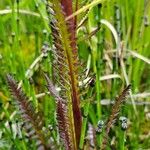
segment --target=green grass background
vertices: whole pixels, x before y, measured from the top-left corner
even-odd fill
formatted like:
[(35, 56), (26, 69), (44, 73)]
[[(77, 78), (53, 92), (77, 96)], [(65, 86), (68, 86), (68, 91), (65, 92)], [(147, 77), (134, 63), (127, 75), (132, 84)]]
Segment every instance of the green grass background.
[[(120, 37), (121, 44), (124, 50), (124, 62), (128, 79), (132, 86), (132, 94), (150, 93), (150, 0), (106, 0), (102, 6), (103, 7), (97, 6), (90, 10), (88, 16), (88, 20), (78, 32), (78, 38), (81, 39), (85, 36), (85, 40), (79, 41), (78, 46), (80, 56), (80, 60), (87, 62), (90, 55), (92, 58), (91, 69), (96, 75), (96, 85), (94, 89), (96, 91), (96, 101), (100, 103), (99, 99), (112, 99), (121, 91), (122, 87), (126, 85), (126, 81), (123, 73), (123, 69), (120, 64), (116, 64), (115, 59), (113, 54), (109, 54), (110, 62), (114, 69), (108, 69), (108, 60), (104, 57), (106, 51), (116, 50), (116, 45), (113, 37), (109, 29), (100, 23), (100, 19), (105, 19), (111, 23), (114, 26)], [(45, 41), (51, 45), (51, 37), (50, 30), (48, 26), (48, 22), (45, 18), (47, 17), (44, 0), (18, 0), (19, 4), (14, 0), (1, 0), (0, 3), (0, 104), (1, 102), (0, 111), (1, 116), (0, 133), (5, 134), (0, 136), (0, 149), (9, 149), (14, 147), (17, 149), (27, 149), (28, 145), (26, 142), (15, 139), (11, 139), (12, 135), (10, 131), (3, 133), (4, 127), (4, 123), (11, 118), (10, 117), (14, 111), (14, 108), (9, 104), (8, 108), (6, 107), (11, 99), (5, 79), (7, 73), (13, 73), (18, 81), (23, 80), (24, 89), (29, 96), (33, 97), (33, 102), (37, 108), (41, 107), (44, 112), (46, 127), (50, 124), (55, 125), (55, 117), (48, 117), (53, 115), (55, 108), (53, 99), (46, 96), (36, 100), (35, 95), (46, 91), (41, 69), (42, 70), (47, 71), (51, 74), (50, 55), (47, 59), (43, 59), (39, 65), (37, 70), (33, 70), (33, 77), (34, 81), (32, 85), (25, 77), (25, 72), (36, 58), (41, 54), (41, 49)], [(136, 102), (139, 101), (146, 105), (136, 105), (137, 113), (137, 117), (134, 110), (132, 104), (126, 104), (123, 108), (121, 114), (127, 117), (129, 121), (129, 126), (126, 132), (126, 140), (124, 149), (138, 150), (139, 149), (150, 149), (150, 96), (146, 96), (142, 97), (137, 97), (133, 100)], [(99, 113), (95, 112), (95, 107), (90, 106), (90, 115), (89, 120), (95, 127), (99, 118), (105, 118), (109, 115), (110, 106), (97, 105), (97, 110)], [(122, 149), (122, 132), (118, 126), (113, 129), (110, 139), (115, 137), (117, 140), (117, 148), (118, 150)], [(103, 81), (97, 81), (99, 77), (114, 73), (119, 75), (122, 79), (116, 78)], [(93, 36), (87, 40), (88, 34), (94, 30), (97, 26), (101, 26), (100, 30)], [(133, 51), (147, 59), (142, 60), (135, 56), (127, 53), (127, 50)], [(89, 2), (84, 0), (85, 1), (81, 1), (81, 6)], [(84, 13), (80, 15), (79, 20), (86, 15)], [(31, 14), (23, 14), (24, 10)], [(7, 13), (8, 10), (13, 10), (9, 13)], [(16, 118), (11, 120), (15, 122)], [(38, 16), (33, 15), (35, 12)], [(127, 101), (131, 101), (130, 97)]]

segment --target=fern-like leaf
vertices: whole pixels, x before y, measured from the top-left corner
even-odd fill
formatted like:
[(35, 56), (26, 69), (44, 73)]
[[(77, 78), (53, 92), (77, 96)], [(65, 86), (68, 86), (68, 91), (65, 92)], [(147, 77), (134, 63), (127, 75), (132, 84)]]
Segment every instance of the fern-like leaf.
[(19, 107), (20, 113), (25, 123), (25, 128), (28, 133), (29, 137), (31, 137), (31, 139), (36, 138), (36, 144), (39, 150), (44, 150), (48, 148), (48, 147), (45, 140), (45, 136), (42, 131), (42, 128), (44, 124), (43, 120), (41, 116), (38, 112), (35, 112), (35, 110), (32, 104), (29, 100), (29, 99), (22, 90), (20, 86), (18, 89), (18, 85), (14, 78), (9, 74), (7, 76), (7, 80), (10, 91), (13, 97), (16, 101), (16, 105)]
[(67, 101), (67, 115), (69, 119), (69, 128), (71, 129), (73, 144), (75, 148), (76, 149), (79, 142), (81, 131), (81, 127), (82, 119), (81, 117), (80, 102), (78, 74), (78, 68), (79, 64), (78, 59), (78, 53), (75, 34), (76, 34), (75, 27), (75, 22), (76, 22), (74, 18), (69, 19), (71, 20), (66, 21), (65, 18), (73, 13), (72, 2), (73, 1), (67, 0), (51, 0), (51, 6), (48, 7), (50, 11), (48, 11), (51, 15), (50, 26), (52, 30), (53, 40), (54, 38), (53, 42), (55, 47), (55, 56), (57, 56), (57, 59), (55, 59), (56, 64), (58, 69), (57, 70), (57, 77), (56, 77), (59, 81), (59, 86), (61, 87), (60, 96), (62, 98)]
[(57, 111), (57, 117), (58, 125), (60, 136), (64, 143), (65, 149), (68, 150), (72, 150), (73, 148), (72, 140), (70, 134), (71, 136), (71, 132), (69, 128), (69, 121), (67, 115), (67, 108), (64, 100), (58, 95), (56, 90), (54, 86), (46, 73), (45, 75), (44, 73), (47, 83), (48, 86), (47, 87), (52, 96), (54, 96), (56, 100), (57, 108), (56, 113)]
[(128, 85), (118, 97), (116, 97), (116, 100), (113, 106), (112, 107), (112, 111), (110, 116), (106, 124), (106, 133), (105, 133), (102, 145), (102, 149), (104, 150), (106, 147), (108, 140), (108, 136), (110, 129), (114, 123), (115, 123), (120, 111), (122, 104), (126, 99), (127, 95), (128, 96), (130, 88), (131, 88), (131, 85)]

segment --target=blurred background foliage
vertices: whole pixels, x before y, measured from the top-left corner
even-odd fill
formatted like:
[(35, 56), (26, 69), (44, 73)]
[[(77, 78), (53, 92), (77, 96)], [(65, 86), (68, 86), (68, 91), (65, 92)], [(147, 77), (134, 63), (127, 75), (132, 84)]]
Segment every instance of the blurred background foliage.
[[(132, 103), (125, 105), (122, 114), (126, 115), (129, 119), (129, 125), (126, 142), (127, 144), (127, 148), (135, 150), (140, 149), (148, 149), (150, 146), (150, 94), (150, 0), (106, 0), (103, 4), (95, 7), (88, 12), (80, 14), (78, 18), (79, 23), (83, 18), (87, 16), (87, 21), (79, 28), (77, 33), (78, 41), (78, 45), (80, 60), (86, 63), (92, 55), (92, 63), (95, 56), (96, 60), (94, 64), (99, 71), (99, 76), (102, 77), (111, 74), (117, 74), (117, 77), (109, 80), (101, 81), (100, 86), (100, 99), (113, 99), (120, 91), (125, 84), (131, 83), (132, 87), (132, 97), (136, 104), (137, 116), (135, 114)], [(47, 96), (37, 100), (34, 95), (45, 91), (44, 83), (41, 70), (51, 72), (52, 66), (48, 64), (51, 58), (42, 60), (42, 63), (40, 63), (37, 70), (33, 71), (33, 81), (28, 82), (25, 78), (25, 74), (31, 64), (41, 53), (42, 47), (45, 43), (49, 43), (51, 46), (51, 31), (48, 26), (48, 22), (45, 4), (45, 0), (1, 0), (0, 3), (0, 99), (1, 107), (0, 107), (2, 125), (8, 120), (9, 120), (14, 108), (6, 105), (11, 100), (5, 78), (7, 73), (13, 73), (18, 80), (23, 80), (26, 93), (33, 97), (33, 103), (44, 110), (44, 114), (47, 119), (46, 121), (46, 125), (53, 124), (55, 117), (48, 117), (53, 114), (55, 110), (54, 103), (51, 99), (50, 103)], [(114, 26), (118, 34), (120, 40), (120, 44), (123, 51), (123, 58), (126, 71), (120, 63), (116, 63), (116, 59), (114, 51), (116, 51), (116, 44), (113, 36), (110, 30), (100, 22), (101, 19), (105, 19)], [(94, 114), (94, 108), (91, 108), (91, 123), (96, 124), (97, 120)], [(101, 108), (105, 118), (109, 113), (109, 106), (104, 106)], [(81, 7), (86, 4), (90, 3), (90, 0), (80, 0)], [(89, 33), (100, 27), (97, 32), (89, 38)], [(5, 140), (7, 141), (6, 148), (8, 145), (9, 137), (6, 133)], [(114, 132), (119, 136), (119, 129), (115, 128)], [(0, 148), (1, 150), (2, 139), (0, 139)], [(124, 75), (124, 70), (127, 75), (127, 80)], [(4, 126), (0, 125), (1, 130)], [(95, 54), (94, 49), (96, 49), (96, 57)], [(98, 46), (94, 46), (96, 42)], [(94, 68), (90, 72), (94, 72)]]

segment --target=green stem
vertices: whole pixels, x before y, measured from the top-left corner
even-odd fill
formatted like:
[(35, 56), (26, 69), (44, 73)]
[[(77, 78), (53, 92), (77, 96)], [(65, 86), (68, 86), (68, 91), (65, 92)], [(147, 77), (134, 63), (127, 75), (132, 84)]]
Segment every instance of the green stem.
[[(96, 68), (96, 91), (97, 95), (96, 93), (97, 107), (97, 113), (98, 121), (101, 117), (101, 105), (100, 101), (101, 97), (100, 90), (101, 92), (100, 85), (100, 78), (102, 65), (103, 51), (103, 43), (104, 45), (103, 39), (104, 37), (103, 32), (99, 31), (97, 34), (97, 53)], [(100, 4), (98, 4), (97, 9), (98, 13), (97, 11), (98, 16), (97, 19), (97, 24), (98, 28), (101, 28), (101, 22), (100, 24), (101, 16), (101, 9), (102, 5)]]
[(101, 100), (100, 91), (100, 86), (99, 73), (97, 69), (96, 71), (96, 94), (97, 108), (97, 113), (98, 121), (100, 119), (101, 115), (101, 107), (100, 98)]
[(119, 146), (120, 148), (118, 149), (123, 150), (124, 150), (125, 146), (125, 140), (126, 136), (125, 135), (125, 131), (123, 131), (121, 130), (119, 135), (120, 137), (120, 142)]
[[(88, 101), (85, 106), (84, 109), (84, 113), (83, 118), (84, 116), (82, 124), (81, 133), (79, 147), (81, 149), (83, 149), (85, 136), (87, 123), (88, 119), (89, 110), (90, 102), (91, 101)], [(93, 89), (88, 93), (88, 97), (92, 96)]]

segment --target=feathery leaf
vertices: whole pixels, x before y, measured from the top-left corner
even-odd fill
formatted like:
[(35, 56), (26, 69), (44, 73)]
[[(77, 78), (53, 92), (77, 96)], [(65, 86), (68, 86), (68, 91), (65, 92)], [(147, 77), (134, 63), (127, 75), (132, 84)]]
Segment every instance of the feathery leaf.
[(55, 77), (59, 79), (61, 89), (60, 94), (61, 98), (62, 98), (67, 101), (67, 115), (69, 119), (70, 124), (69, 127), (71, 129), (72, 133), (73, 144), (76, 148), (79, 143), (80, 136), (81, 132), (81, 122), (82, 122), (80, 106), (80, 102), (78, 74), (78, 56), (77, 45), (75, 35), (76, 34), (75, 27), (75, 20), (76, 19), (72, 18), (67, 21), (65, 19), (66, 17), (71, 15), (73, 13), (72, 2), (73, 1), (63, 0), (51, 0), (52, 4), (48, 9), (49, 11), (49, 9), (53, 10), (53, 16), (51, 12), (51, 21), (50, 26), (52, 30), (52, 33), (54, 41), (56, 55), (54, 56), (59, 56), (55, 61), (58, 69), (57, 70), (57, 77)]
[(71, 136), (69, 135), (71, 135), (71, 131), (69, 129), (69, 121), (67, 115), (67, 108), (64, 100), (58, 95), (56, 90), (54, 86), (49, 78), (47, 74), (44, 73), (44, 75), (46, 79), (47, 83), (47, 87), (50, 93), (55, 97), (56, 101), (57, 108), (56, 108), (58, 125), (60, 136), (62, 140), (64, 143), (65, 149), (67, 150), (71, 150), (73, 149)]
[(29, 99), (22, 90), (20, 86), (18, 89), (18, 85), (14, 78), (9, 74), (7, 76), (7, 80), (10, 91), (13, 97), (16, 101), (17, 102), (16, 104), (19, 108), (21, 115), (25, 123), (25, 128), (28, 133), (29, 137), (34, 138), (36, 137), (37, 141), (36, 146), (37, 144), (38, 149), (47, 149), (47, 145), (45, 141), (45, 136), (42, 131), (42, 126), (43, 128), (44, 123), (41, 116), (40, 116), (38, 112), (35, 112), (35, 110), (32, 104), (29, 100)]
[(114, 123), (115, 123), (120, 111), (122, 104), (126, 99), (127, 95), (128, 96), (130, 88), (131, 88), (131, 85), (128, 85), (118, 97), (116, 97), (116, 100), (112, 107), (112, 111), (110, 117), (109, 117), (107, 122), (106, 125), (106, 133), (105, 133), (102, 145), (102, 149), (105, 149), (108, 141), (108, 136), (110, 129)]

